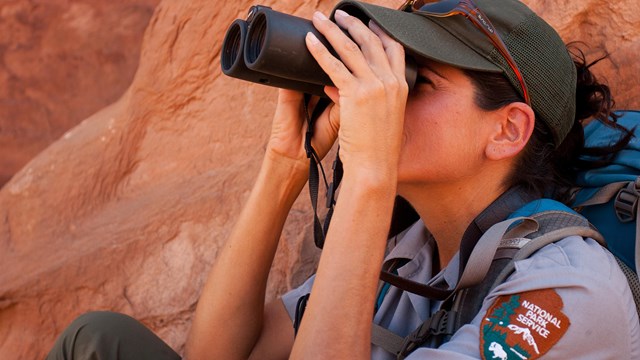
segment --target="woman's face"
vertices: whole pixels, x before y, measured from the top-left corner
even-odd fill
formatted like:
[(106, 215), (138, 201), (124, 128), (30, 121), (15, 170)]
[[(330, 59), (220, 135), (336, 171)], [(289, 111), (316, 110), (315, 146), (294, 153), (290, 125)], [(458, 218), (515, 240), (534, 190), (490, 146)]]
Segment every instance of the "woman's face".
[(474, 102), (474, 88), (470, 79), (460, 70), (454, 67), (434, 62), (424, 62), (419, 65), (418, 79), (415, 88), (410, 92), (405, 115), (403, 146), (400, 157), (398, 189), (402, 195), (403, 186), (425, 185), (470, 180), (477, 172), (482, 163), (486, 141), (492, 122), (482, 120), (488, 113), (477, 106)]

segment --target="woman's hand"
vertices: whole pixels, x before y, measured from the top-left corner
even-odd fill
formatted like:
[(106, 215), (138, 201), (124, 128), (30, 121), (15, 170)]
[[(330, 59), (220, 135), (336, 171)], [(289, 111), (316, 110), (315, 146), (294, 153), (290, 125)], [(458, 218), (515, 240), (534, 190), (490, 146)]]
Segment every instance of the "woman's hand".
[[(304, 147), (306, 132), (308, 127), (303, 102), (303, 94), (292, 90), (280, 89), (277, 106), (273, 121), (271, 134), (267, 149), (267, 156), (273, 159), (278, 159), (293, 163), (294, 167), (308, 171), (309, 162)], [(327, 107), (316, 121), (312, 141), (312, 145), (319, 157), (323, 158), (331, 148), (337, 137), (339, 124), (338, 118), (339, 114), (338, 107), (332, 103)], [(311, 100), (308, 111), (312, 111), (318, 99)]]
[[(335, 57), (310, 33), (306, 36), (307, 47), (323, 69), (335, 84), (335, 88), (327, 88), (326, 92), (338, 107), (339, 116), (330, 118), (339, 120), (339, 142), (341, 149), (341, 157), (345, 167), (345, 174), (350, 171), (360, 171), (374, 176), (395, 175), (402, 139), (405, 105), (407, 100), (408, 88), (405, 78), (405, 59), (403, 47), (391, 38), (371, 21), (369, 28), (359, 20), (338, 9), (335, 14), (337, 25), (318, 12), (313, 17), (314, 26), (327, 38), (340, 58)], [(345, 35), (338, 25), (349, 32), (351, 39)]]

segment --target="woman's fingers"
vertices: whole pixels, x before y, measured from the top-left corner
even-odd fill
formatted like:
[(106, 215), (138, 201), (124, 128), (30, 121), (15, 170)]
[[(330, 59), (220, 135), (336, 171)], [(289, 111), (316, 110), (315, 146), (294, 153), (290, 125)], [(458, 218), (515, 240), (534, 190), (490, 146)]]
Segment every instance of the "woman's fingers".
[[(360, 61), (364, 61), (374, 72), (378, 73), (389, 69), (389, 61), (384, 51), (383, 45), (380, 38), (367, 27), (363, 22), (341, 10), (335, 11), (335, 18), (337, 23), (341, 28), (346, 29), (357, 46), (354, 50), (361, 53), (362, 57), (357, 57), (353, 60)], [(365, 64), (355, 64), (362, 67)]]
[[(320, 65), (333, 81), (335, 88), (326, 86), (325, 91), (333, 101), (335, 105), (317, 125), (323, 124), (321, 131), (316, 132), (316, 136), (323, 131), (326, 138), (333, 138), (339, 127), (339, 140), (344, 164), (369, 169), (384, 168), (391, 171), (396, 168), (404, 117), (404, 106), (406, 102), (407, 87), (404, 75), (404, 53), (402, 47), (382, 32), (376, 33), (358, 19), (336, 10), (336, 24), (319, 14), (314, 15), (313, 24), (324, 35), (335, 51), (331, 52), (312, 35), (308, 34), (306, 39), (309, 50)], [(348, 37), (340, 27), (348, 31)]]
[[(321, 53), (322, 58), (317, 60), (330, 77), (337, 77), (338, 81), (350, 78), (336, 62), (342, 63), (346, 69), (357, 78), (369, 78), (376, 77), (383, 80), (387, 77), (390, 71), (390, 64), (382, 42), (379, 36), (373, 32), (358, 19), (349, 15), (343, 11), (337, 10), (335, 14), (336, 23), (332, 22), (319, 12), (315, 13), (313, 19), (314, 25), (329, 41), (340, 59), (337, 58), (327, 51)], [(312, 46), (320, 47), (319, 43), (312, 37), (308, 36)], [(347, 30), (350, 36), (347, 36), (342, 29)], [(339, 82), (335, 84), (340, 88)], [(323, 45), (321, 50), (326, 50)], [(315, 52), (310, 48), (311, 53)], [(394, 41), (389, 38), (390, 42)]]
[(348, 84), (353, 77), (351, 73), (344, 63), (332, 55), (313, 33), (309, 32), (305, 39), (308, 49), (312, 54), (318, 63), (331, 79), (337, 87), (342, 88)]
[(335, 23), (331, 21), (320, 12), (315, 12), (313, 18), (313, 24), (324, 36), (330, 43), (340, 59), (338, 61), (343, 63), (356, 77), (369, 76), (371, 72), (367, 65), (365, 58), (358, 45), (344, 33), (342, 29)]
[(339, 90), (334, 86), (325, 86), (324, 91), (325, 93), (333, 103), (339, 103)]
[(399, 79), (405, 79), (405, 68), (406, 68), (404, 47), (399, 43), (393, 39), (386, 33), (374, 22), (370, 20), (369, 24), (369, 28), (377, 35), (381, 42), (392, 70)]

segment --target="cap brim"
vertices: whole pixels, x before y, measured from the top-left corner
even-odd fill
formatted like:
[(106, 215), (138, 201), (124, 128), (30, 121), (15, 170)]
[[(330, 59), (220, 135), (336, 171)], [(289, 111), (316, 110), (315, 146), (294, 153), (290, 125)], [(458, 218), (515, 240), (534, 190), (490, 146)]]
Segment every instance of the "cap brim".
[[(340, 2), (334, 9), (331, 16), (332, 20), (336, 9), (340, 9), (364, 21), (371, 20), (375, 21), (383, 30), (400, 43), (411, 53), (429, 59), (465, 69), (494, 72), (503, 72), (503, 70), (439, 24), (440, 18), (433, 18), (370, 4), (350, 0)], [(482, 33), (477, 30), (478, 40), (473, 46), (482, 46), (487, 42)], [(458, 19), (450, 19), (448, 25), (452, 20), (462, 23), (468, 22), (465, 26), (474, 26), (461, 16), (457, 16)]]

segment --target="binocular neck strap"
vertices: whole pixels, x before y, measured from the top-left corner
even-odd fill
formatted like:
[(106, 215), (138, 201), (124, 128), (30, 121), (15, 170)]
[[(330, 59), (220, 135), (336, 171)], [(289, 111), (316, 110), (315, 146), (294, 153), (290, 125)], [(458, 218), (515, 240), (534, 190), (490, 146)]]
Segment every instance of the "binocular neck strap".
[[(305, 149), (307, 156), (310, 160), (309, 175), (309, 189), (311, 202), (314, 213), (314, 241), (317, 247), (322, 250), (336, 201), (335, 193), (341, 181), (343, 173), (342, 163), (339, 157), (339, 147), (332, 167), (333, 171), (332, 182), (329, 184), (318, 154), (312, 146), (311, 141), (314, 131), (314, 126), (317, 119), (331, 102), (326, 98), (320, 98), (311, 115), (309, 114), (308, 105), (312, 95), (305, 94), (304, 103), (304, 111), (308, 126), (305, 136)], [(322, 173), (326, 191), (326, 206), (328, 210), (323, 226), (318, 216), (317, 206), (320, 181), (320, 173)]]

